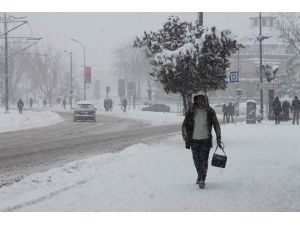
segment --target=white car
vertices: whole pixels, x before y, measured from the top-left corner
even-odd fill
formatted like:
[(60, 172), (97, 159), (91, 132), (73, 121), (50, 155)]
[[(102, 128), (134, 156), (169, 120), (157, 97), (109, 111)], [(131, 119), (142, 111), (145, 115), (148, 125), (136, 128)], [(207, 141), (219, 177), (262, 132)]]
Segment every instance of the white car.
[(96, 113), (97, 107), (96, 109), (94, 105), (92, 102), (88, 101), (78, 101), (77, 104), (76, 108), (75, 108), (73, 116), (73, 120), (74, 122), (78, 120), (91, 120), (95, 122), (96, 122)]

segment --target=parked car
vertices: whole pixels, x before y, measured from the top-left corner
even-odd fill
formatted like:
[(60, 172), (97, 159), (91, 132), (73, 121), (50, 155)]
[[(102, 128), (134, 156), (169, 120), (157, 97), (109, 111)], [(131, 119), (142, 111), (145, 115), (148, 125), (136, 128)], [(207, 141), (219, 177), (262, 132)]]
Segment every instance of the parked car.
[(89, 101), (78, 101), (76, 107), (74, 111), (73, 118), (73, 120), (74, 122), (78, 120), (91, 120), (95, 122), (96, 122), (96, 112), (97, 108), (95, 108), (94, 104)]
[(166, 105), (162, 104), (154, 104), (152, 105), (147, 107), (143, 107), (142, 110), (143, 111), (147, 111), (162, 112), (170, 112), (170, 107)]

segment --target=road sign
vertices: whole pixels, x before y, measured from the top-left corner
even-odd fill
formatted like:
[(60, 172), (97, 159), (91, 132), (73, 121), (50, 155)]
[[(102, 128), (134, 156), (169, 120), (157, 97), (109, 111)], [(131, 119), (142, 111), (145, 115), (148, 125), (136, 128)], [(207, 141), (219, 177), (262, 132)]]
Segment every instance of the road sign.
[(85, 76), (91, 76), (91, 67), (85, 67)]
[(91, 84), (91, 76), (85, 76), (85, 83), (87, 84)]
[(238, 71), (230, 71), (230, 80), (229, 78), (230, 82), (231, 83), (238, 83), (239, 81), (239, 75)]
[(273, 83), (259, 83), (258, 86), (260, 88), (271, 89), (275, 89), (279, 88), (280, 84), (281, 83), (275, 82), (271, 82)]
[(91, 84), (91, 67), (85, 67), (85, 79), (84, 79), (86, 84)]

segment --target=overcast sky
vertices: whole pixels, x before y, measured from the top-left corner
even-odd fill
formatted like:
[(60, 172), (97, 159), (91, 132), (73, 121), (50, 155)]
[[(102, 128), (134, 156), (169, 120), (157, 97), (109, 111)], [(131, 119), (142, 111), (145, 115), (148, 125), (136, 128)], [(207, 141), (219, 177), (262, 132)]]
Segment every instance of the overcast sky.
[[(80, 55), (82, 51), (79, 45), (69, 39), (73, 38), (83, 43), (86, 47), (87, 64), (94, 66), (99, 66), (108, 65), (111, 60), (111, 53), (117, 48), (131, 42), (135, 36), (141, 36), (144, 30), (158, 30), (166, 20), (169, 15), (178, 15), (182, 20), (193, 21), (197, 19), (197, 13), (115, 13), (72, 13), (9, 13), (14, 16), (26, 16), (34, 36), (43, 38), (39, 45), (44, 45), (48, 43), (53, 43), (57, 49), (62, 49), (71, 50)], [(225, 28), (231, 29), (235, 34), (240, 35), (247, 31), (249, 24), (249, 16), (255, 15), (255, 13), (204, 13), (204, 24), (207, 26), (216, 26), (220, 29)], [(30, 28), (26, 25), (16, 31), (11, 33), (12, 36), (16, 34), (20, 35), (26, 33), (30, 35)]]
[[(82, 70), (78, 67), (83, 65), (83, 52), (81, 46), (69, 39), (73, 38), (85, 44), (86, 50), (86, 66), (92, 66), (92, 73), (94, 77), (106, 77), (106, 75), (112, 75), (112, 63), (115, 58), (114, 50), (131, 43), (135, 36), (142, 36), (144, 31), (154, 30), (158, 30), (171, 14), (179, 16), (182, 20), (193, 21), (197, 19), (197, 12), (187, 13), (173, 13), (169, 12), (165, 13), (158, 12), (146, 13), (129, 12), (120, 13), (99, 12), (97, 13), (81, 12), (77, 13), (73, 12), (60, 13), (48, 12), (30, 12), (8, 13), (14, 16), (26, 16), (30, 26), (25, 25), (9, 34), (11, 36), (32, 36), (44, 38), (36, 46), (31, 48), (30, 51), (35, 51), (37, 47), (40, 49), (46, 46), (50, 43), (53, 44), (58, 51), (66, 50), (74, 52), (74, 56), (75, 66), (74, 71), (78, 71)], [(215, 26), (219, 29), (231, 29), (236, 35), (241, 36), (247, 33), (250, 24), (249, 17), (258, 15), (258, 13), (236, 13), (224, 12), (222, 13), (204, 13), (204, 25), (209, 27)], [(1, 33), (4, 27), (0, 27)], [(68, 63), (66, 54), (66, 63)]]

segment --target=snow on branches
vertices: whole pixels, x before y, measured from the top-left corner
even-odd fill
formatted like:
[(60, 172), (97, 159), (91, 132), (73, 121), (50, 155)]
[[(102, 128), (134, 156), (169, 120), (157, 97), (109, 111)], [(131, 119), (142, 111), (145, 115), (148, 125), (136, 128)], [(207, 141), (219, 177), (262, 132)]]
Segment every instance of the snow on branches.
[(201, 26), (197, 22), (193, 23), (180, 20), (178, 17), (170, 16), (162, 28), (156, 32), (150, 31), (149, 33), (145, 32), (143, 38), (135, 38), (134, 47), (146, 47), (147, 56), (151, 58), (151, 63), (154, 71), (150, 74), (162, 83), (166, 92), (178, 93), (191, 96), (194, 93), (201, 91), (206, 91), (221, 89), (225, 89), (227, 84), (226, 77), (226, 70), (229, 66), (229, 58), (238, 48), (238, 44), (230, 30), (225, 30), (220, 32), (214, 27), (208, 29)]
[(270, 82), (275, 79), (275, 76), (279, 69), (279, 66), (277, 65), (266, 64), (262, 66), (264, 67), (263, 68), (265, 76), (267, 81)]

